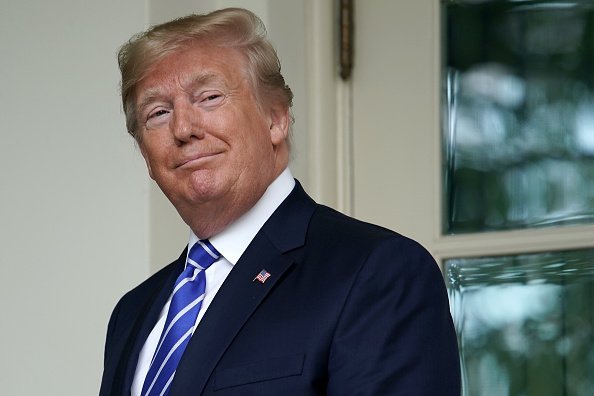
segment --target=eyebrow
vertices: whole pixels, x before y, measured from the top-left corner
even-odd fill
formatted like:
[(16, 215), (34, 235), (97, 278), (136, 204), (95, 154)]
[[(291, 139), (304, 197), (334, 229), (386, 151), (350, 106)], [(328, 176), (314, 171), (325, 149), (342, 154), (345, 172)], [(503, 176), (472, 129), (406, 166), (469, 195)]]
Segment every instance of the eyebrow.
[(195, 75), (191, 78), (189, 86), (195, 89), (195, 88), (208, 83), (215, 82), (219, 82), (224, 83), (224, 81), (220, 75), (210, 72), (203, 72)]

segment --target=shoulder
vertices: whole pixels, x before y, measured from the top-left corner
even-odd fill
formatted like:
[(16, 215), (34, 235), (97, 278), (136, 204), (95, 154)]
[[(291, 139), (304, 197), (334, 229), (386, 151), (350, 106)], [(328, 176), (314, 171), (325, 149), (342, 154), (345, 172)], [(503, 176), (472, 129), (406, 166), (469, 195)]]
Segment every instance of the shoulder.
[(333, 274), (340, 273), (350, 274), (351, 281), (370, 285), (377, 290), (393, 290), (396, 285), (402, 286), (401, 290), (408, 289), (414, 284), (416, 290), (431, 289), (434, 293), (441, 294), (444, 284), (441, 270), (429, 252), (420, 244), (414, 240), (386, 228), (354, 219), (323, 205), (319, 205), (311, 219), (306, 238), (306, 247), (305, 262), (326, 264), (321, 268), (316, 265), (318, 271), (329, 271)]
[(174, 276), (175, 271), (179, 264), (177, 259), (163, 268), (123, 295), (116, 306), (116, 310), (120, 310), (120, 315), (128, 313), (134, 313), (143, 305), (152, 299), (156, 293), (162, 290), (164, 286), (172, 276)]
[(152, 291), (161, 286), (171, 275), (174, 271), (178, 264), (177, 260), (167, 265), (155, 273), (135, 287), (125, 294), (123, 298), (133, 299), (148, 292)]
[(316, 240), (316, 244), (325, 246), (331, 250), (339, 249), (351, 252), (356, 251), (362, 252), (369, 258), (387, 256), (401, 260), (424, 261), (428, 259), (433, 262), (431, 256), (421, 244), (395, 231), (376, 225), (355, 219), (323, 205), (319, 205), (311, 220), (308, 235), (309, 242)]

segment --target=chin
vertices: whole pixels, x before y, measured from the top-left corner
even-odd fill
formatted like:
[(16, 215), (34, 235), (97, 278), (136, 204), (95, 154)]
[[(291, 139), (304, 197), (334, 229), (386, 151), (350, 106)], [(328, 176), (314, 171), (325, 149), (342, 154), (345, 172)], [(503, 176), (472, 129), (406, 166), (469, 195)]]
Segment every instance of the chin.
[(190, 201), (197, 203), (203, 203), (218, 199), (225, 195), (228, 188), (225, 188), (225, 184), (213, 177), (204, 177), (207, 175), (202, 175), (198, 178), (195, 172), (191, 178), (187, 187), (188, 188), (187, 195)]

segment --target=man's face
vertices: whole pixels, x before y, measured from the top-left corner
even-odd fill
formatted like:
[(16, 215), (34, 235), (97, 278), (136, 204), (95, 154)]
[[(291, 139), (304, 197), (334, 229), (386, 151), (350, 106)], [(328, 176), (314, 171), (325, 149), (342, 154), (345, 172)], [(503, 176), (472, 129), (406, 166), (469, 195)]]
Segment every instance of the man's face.
[(285, 145), (288, 127), (286, 109), (278, 109), (271, 106), (258, 106), (253, 89), (247, 77), (245, 60), (236, 49), (204, 46), (194, 46), (168, 56), (158, 63), (138, 85), (135, 92), (137, 116), (141, 140), (140, 147), (152, 177), (182, 215), (202, 206), (222, 210), (228, 208), (251, 207), (286, 164), (284, 156), (278, 156), (278, 147)]

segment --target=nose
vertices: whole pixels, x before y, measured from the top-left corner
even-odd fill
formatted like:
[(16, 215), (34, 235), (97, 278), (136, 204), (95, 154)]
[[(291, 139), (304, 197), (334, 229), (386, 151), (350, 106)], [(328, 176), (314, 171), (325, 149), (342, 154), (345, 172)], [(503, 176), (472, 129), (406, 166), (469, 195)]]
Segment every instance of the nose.
[(174, 108), (172, 120), (172, 132), (177, 144), (181, 145), (190, 141), (193, 139), (199, 139), (203, 138), (204, 134), (200, 125), (200, 118), (196, 111), (198, 110), (192, 108), (191, 104), (177, 104)]

